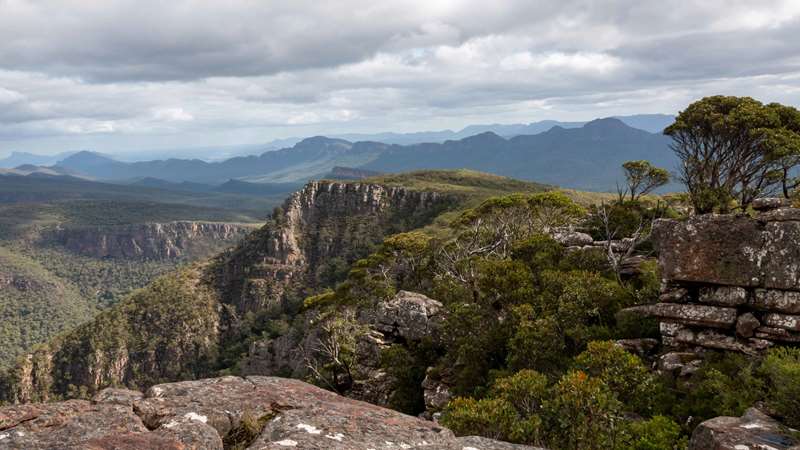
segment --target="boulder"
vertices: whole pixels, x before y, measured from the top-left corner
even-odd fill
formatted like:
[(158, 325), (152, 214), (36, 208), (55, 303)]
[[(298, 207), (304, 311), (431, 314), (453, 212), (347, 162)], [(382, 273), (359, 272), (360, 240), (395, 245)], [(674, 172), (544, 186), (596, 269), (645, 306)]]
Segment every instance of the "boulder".
[(375, 307), (363, 312), (359, 319), (363, 323), (369, 324), (377, 330), (390, 336), (400, 337), (406, 340), (419, 340), (426, 337), (432, 337), (437, 333), (442, 317), (443, 305), (439, 302), (419, 293), (400, 291), (390, 300), (379, 302)]
[(751, 207), (755, 210), (760, 212), (773, 210), (781, 208), (785, 208), (791, 206), (791, 203), (789, 199), (776, 197), (770, 198), (760, 198), (756, 199), (751, 203)]
[(659, 341), (651, 338), (640, 338), (636, 339), (622, 339), (615, 341), (616, 345), (624, 349), (630, 353), (634, 354), (642, 358), (649, 356), (659, 345)]
[(703, 422), (693, 431), (688, 450), (743, 450), (747, 449), (760, 450), (786, 450), (800, 443), (792, 434), (796, 434), (796, 430), (788, 430), (776, 421), (755, 408), (751, 408), (746, 411), (742, 417), (717, 417)]
[(552, 238), (564, 246), (569, 247), (581, 247), (591, 245), (595, 240), (588, 234), (580, 232), (568, 230), (561, 230), (553, 233)]
[(771, 311), (792, 314), (800, 314), (800, 292), (796, 292), (770, 289), (756, 289), (753, 299), (753, 306), (757, 309), (765, 311)]
[(751, 313), (746, 313), (741, 315), (737, 318), (736, 327), (736, 332), (738, 336), (746, 338), (753, 337), (757, 328), (761, 326), (761, 324), (757, 318)]
[(699, 290), (699, 301), (702, 303), (717, 305), (734, 307), (735, 306), (746, 304), (748, 300), (748, 296), (747, 292), (744, 288), (732, 286), (724, 286), (720, 287), (704, 287)]
[(224, 448), (267, 449), (404, 449), (423, 448), (447, 450), (461, 450), (470, 447), (486, 450), (520, 450), (533, 448), (478, 438), (458, 438), (449, 430), (437, 424), (366, 403), (350, 399), (297, 380), (259, 376), (243, 378), (228, 377), (155, 385), (139, 396), (133, 391), (107, 390), (97, 395), (93, 402), (77, 401), (4, 407), (0, 408), (0, 449), (110, 449), (220, 450)]

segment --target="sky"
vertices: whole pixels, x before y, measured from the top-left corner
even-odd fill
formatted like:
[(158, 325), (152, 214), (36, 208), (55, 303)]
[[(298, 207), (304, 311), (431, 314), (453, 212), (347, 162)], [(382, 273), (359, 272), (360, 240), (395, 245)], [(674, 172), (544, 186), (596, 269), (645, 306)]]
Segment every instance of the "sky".
[(258, 0), (195, 1), (179, 0), (94, 1), (0, 0), (0, 155), (14, 151), (49, 153), (87, 149), (115, 154), (147, 149), (261, 143), (285, 137), (363, 132), (459, 129), (469, 124), (530, 122), (543, 119), (574, 120), (642, 113), (676, 113), (697, 98), (717, 94), (753, 96), (761, 101), (800, 105), (800, 0), (569, 1), (503, 0), (481, 1), (435, 0), (308, 1)]

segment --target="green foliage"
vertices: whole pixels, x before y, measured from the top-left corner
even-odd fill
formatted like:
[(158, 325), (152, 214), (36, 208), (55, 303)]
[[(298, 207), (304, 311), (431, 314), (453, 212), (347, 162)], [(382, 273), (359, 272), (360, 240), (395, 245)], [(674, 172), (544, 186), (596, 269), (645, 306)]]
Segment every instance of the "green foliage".
[(744, 210), (756, 198), (777, 184), (781, 185), (785, 195), (789, 195), (796, 185), (792, 169), (799, 162), (800, 150), (800, 113), (795, 108), (777, 104), (765, 105), (749, 97), (714, 96), (704, 98), (691, 104), (677, 116), (675, 123), (666, 129), (665, 133), (673, 138), (673, 149), (681, 161), (681, 177), (688, 189), (696, 212), (701, 214), (718, 210), (724, 212), (730, 211), (732, 202)]
[(438, 356), (434, 347), (431, 342), (426, 340), (421, 342), (414, 342), (407, 346), (395, 344), (382, 351), (380, 357), (380, 365), (387, 373), (397, 381), (395, 388), (389, 401), (389, 406), (396, 410), (412, 415), (417, 415), (425, 410), (423, 392), (420, 387), (426, 375), (426, 368), (434, 364)]
[(680, 426), (673, 420), (664, 416), (657, 415), (647, 420), (629, 422), (623, 427), (621, 442), (616, 446), (616, 450), (683, 450), (687, 448), (688, 444), (688, 438), (682, 434)]
[(515, 429), (520, 422), (517, 413), (512, 404), (501, 398), (475, 400), (477, 399), (460, 397), (451, 401), (441, 422), (458, 435), (479, 435), (494, 439), (512, 441), (515, 436)]
[(567, 450), (604, 449), (613, 447), (618, 432), (616, 422), (621, 409), (621, 405), (609, 388), (600, 379), (592, 377), (581, 371), (571, 371), (562, 377), (554, 388), (553, 399), (545, 404), (546, 424), (548, 432), (548, 442), (551, 447)]
[(768, 388), (767, 400), (769, 405), (779, 416), (783, 418), (787, 426), (800, 429), (800, 349), (794, 348), (776, 348), (768, 351), (767, 355), (759, 371), (765, 378)]
[[(627, 184), (627, 191), (630, 196), (630, 201), (636, 201), (638, 198), (651, 192), (655, 189), (668, 183), (670, 179), (669, 171), (656, 167), (646, 160), (638, 160), (634, 161), (628, 161), (622, 164)], [(624, 193), (620, 193), (620, 197), (624, 197)]]
[(508, 362), (509, 367), (515, 370), (520, 370), (528, 368), (533, 368), (548, 373), (556, 373), (566, 366), (567, 361), (565, 337), (557, 321), (553, 316), (537, 317), (531, 305), (521, 305), (513, 310), (513, 327), (514, 331), (509, 341)]
[(627, 410), (643, 415), (650, 415), (657, 405), (659, 390), (660, 386), (656, 378), (641, 361), (638, 357), (629, 353), (611, 341), (596, 341), (588, 344), (586, 351), (577, 356), (575, 360), (575, 367), (603, 381), (622, 403)]

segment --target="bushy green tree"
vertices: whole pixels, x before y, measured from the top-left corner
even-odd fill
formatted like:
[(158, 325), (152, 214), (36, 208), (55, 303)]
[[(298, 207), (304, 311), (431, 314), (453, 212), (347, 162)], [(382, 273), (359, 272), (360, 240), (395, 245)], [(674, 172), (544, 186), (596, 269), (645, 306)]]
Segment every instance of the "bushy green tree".
[[(669, 172), (667, 170), (653, 166), (649, 161), (643, 160), (638, 160), (634, 161), (627, 161), (622, 165), (626, 180), (627, 188), (627, 193), (632, 201), (638, 200), (642, 195), (646, 195), (657, 188), (667, 184), (670, 178)], [(620, 193), (620, 198), (624, 197), (624, 193)]]
[(768, 388), (767, 400), (769, 405), (778, 415), (782, 417), (787, 425), (794, 428), (800, 428), (800, 349), (783, 347), (770, 349), (760, 369), (761, 374), (765, 377)]
[[(784, 186), (789, 185), (788, 177), (797, 161), (795, 157), (800, 146), (800, 135), (796, 109), (776, 104), (765, 105), (749, 97), (715, 96), (704, 98), (689, 105), (664, 132), (673, 138), (672, 149), (681, 161), (680, 172), (681, 179), (686, 185), (696, 212), (701, 214), (718, 210), (727, 213), (734, 202), (741, 208), (745, 208), (756, 198), (769, 190), (783, 178)], [(780, 171), (779, 176), (775, 177), (775, 171)]]

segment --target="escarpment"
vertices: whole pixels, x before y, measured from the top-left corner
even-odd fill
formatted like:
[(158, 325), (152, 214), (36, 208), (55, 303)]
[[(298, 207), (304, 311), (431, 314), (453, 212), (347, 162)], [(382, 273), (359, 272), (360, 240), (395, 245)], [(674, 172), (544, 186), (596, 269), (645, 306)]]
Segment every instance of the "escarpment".
[(166, 223), (150, 223), (103, 227), (69, 227), (59, 228), (48, 233), (45, 237), (48, 241), (64, 247), (71, 252), (86, 256), (98, 258), (109, 258), (163, 260), (177, 259), (205, 251), (209, 247), (217, 247), (221, 244), (233, 245), (255, 227), (251, 226), (223, 223), (178, 221)]
[[(252, 316), (294, 318), (304, 295), (336, 282), (335, 277), (329, 276), (332, 261), (345, 268), (356, 259), (365, 256), (385, 235), (424, 225), (458, 201), (453, 196), (364, 183), (313, 182), (289, 198), (265, 226), (249, 235), (235, 248), (221, 254), (212, 260), (165, 276), (89, 322), (39, 348), (19, 362), (0, 382), (0, 399), (13, 402), (45, 401), (55, 396), (75, 397), (93, 393), (106, 386), (123, 386), (142, 388), (161, 382), (204, 377), (238, 364), (240, 349), (234, 347), (250, 338)], [(220, 234), (231, 230), (217, 229)]]
[(800, 209), (784, 207), (781, 203), (765, 199), (755, 204), (760, 211), (755, 217), (744, 215), (707, 215), (692, 217), (686, 220), (659, 220), (654, 224), (653, 237), (660, 253), (659, 261), (663, 285), (659, 303), (636, 308), (640, 311), (660, 319), (664, 344), (671, 347), (720, 349), (755, 354), (776, 344), (795, 344), (800, 342)]

